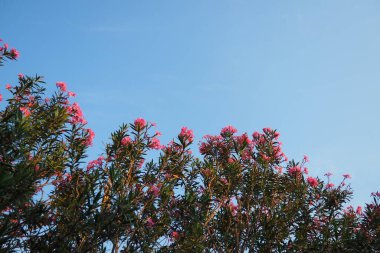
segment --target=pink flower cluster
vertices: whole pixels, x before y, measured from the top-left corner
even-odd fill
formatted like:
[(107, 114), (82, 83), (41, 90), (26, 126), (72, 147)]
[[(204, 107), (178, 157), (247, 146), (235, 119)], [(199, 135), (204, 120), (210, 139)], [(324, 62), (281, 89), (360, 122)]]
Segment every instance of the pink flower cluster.
[(358, 215), (362, 215), (362, 206), (359, 205), (356, 210), (356, 214)]
[(84, 118), (83, 112), (82, 111), (78, 103), (74, 102), (76, 103), (71, 104), (73, 105), (67, 107), (67, 111), (71, 116), (71, 122), (75, 124), (79, 123), (86, 124), (87, 122)]
[(146, 121), (142, 118), (137, 118), (136, 120), (135, 118), (134, 124), (137, 128), (139, 130), (143, 129), (143, 127), (144, 129), (146, 125)]
[(87, 139), (85, 141), (85, 145), (87, 146), (91, 146), (93, 144), (93, 140), (95, 136), (95, 133), (91, 130), (93, 129), (88, 128), (90, 129), (87, 129), (88, 135)]
[[(3, 55), (5, 55), (9, 57), (13, 60), (17, 59), (20, 55), (19, 51), (17, 49), (13, 48), (12, 49), (8, 51), (8, 49), (9, 47), (7, 43), (4, 43), (3, 46), (0, 47), (0, 60), (1, 60)], [(2, 39), (0, 39), (0, 42), (2, 42)]]
[(193, 142), (194, 137), (193, 130), (191, 130), (186, 127), (182, 127), (181, 131), (179, 135), (179, 138), (181, 138), (191, 143), (192, 142)]
[(153, 138), (152, 139), (148, 146), (153, 149), (158, 150), (162, 148), (162, 147), (158, 138), (155, 137)]
[(121, 143), (123, 146), (127, 146), (132, 143), (131, 138), (129, 136), (125, 136), (127, 137), (122, 138)]
[(71, 91), (67, 91), (67, 86), (65, 82), (59, 81), (60, 82), (56, 82), (56, 86), (60, 89), (60, 91), (64, 93), (67, 92), (67, 96), (70, 97), (75, 97), (76, 95), (75, 93)]
[(227, 162), (232, 152), (233, 153), (238, 153), (243, 162), (249, 163), (254, 161), (251, 159), (260, 159), (263, 161), (270, 163), (278, 163), (282, 161), (287, 161), (287, 159), (281, 148), (282, 142), (273, 141), (280, 135), (269, 128), (265, 128), (265, 133), (271, 135), (269, 136), (255, 132), (254, 131), (252, 141), (248, 136), (246, 132), (240, 136), (232, 136), (232, 134), (236, 133), (236, 129), (231, 126), (228, 126), (223, 128), (220, 135), (216, 136), (207, 135), (202, 138), (206, 140), (202, 142), (201, 141), (199, 150), (202, 155), (214, 155), (217, 153), (222, 157), (226, 157)]
[(149, 218), (148, 217), (146, 221), (146, 225), (148, 228), (152, 228), (155, 224), (155, 223), (151, 217), (150, 217)]
[(20, 111), (22, 112), (25, 117), (29, 117), (31, 114), (31, 112), (28, 107), (20, 107)]
[(254, 139), (258, 140), (260, 138), (261, 134), (259, 132), (255, 131), (252, 135)]
[[(8, 91), (9, 90), (13, 88), (12, 87), (10, 84), (6, 84), (5, 87)], [(0, 94), (0, 102), (3, 101), (3, 96), (4, 95)]]
[(96, 166), (101, 166), (104, 160), (104, 158), (105, 157), (101, 156), (99, 157), (95, 160), (89, 162), (87, 166), (87, 170), (93, 169)]
[(221, 149), (223, 146), (223, 141), (222, 143), (223, 138), (220, 136), (205, 135), (203, 138), (205, 141), (200, 143), (199, 146), (199, 150), (202, 155), (212, 154), (213, 150), (216, 149)]
[(281, 134), (276, 131), (270, 128), (266, 127), (267, 128), (263, 128), (263, 130), (264, 134), (269, 135), (273, 134), (273, 137), (277, 140), (279, 137), (280, 135)]
[(18, 51), (14, 48), (13, 47), (10, 51), (11, 56), (15, 59), (17, 59), (18, 58), (20, 54), (19, 55), (19, 51)]
[(363, 210), (362, 206), (359, 205), (356, 209), (356, 211), (354, 211), (354, 209), (351, 205), (349, 206), (345, 208), (347, 209), (343, 210), (343, 211), (345, 215), (352, 216), (352, 217), (356, 215), (361, 215), (363, 214)]
[(346, 179), (351, 179), (351, 175), (349, 174), (343, 174), (343, 177)]
[(224, 137), (225, 136), (230, 136), (236, 133), (237, 131), (238, 130), (234, 127), (230, 125), (229, 125), (225, 127), (221, 130), (221, 131), (220, 135)]
[(314, 188), (318, 186), (318, 182), (316, 178), (310, 177), (309, 178), (308, 176), (307, 181), (310, 185), (311, 186)]
[[(273, 136), (273, 137), (276, 141), (280, 137), (280, 133), (275, 130), (272, 130), (274, 129), (268, 127), (264, 127), (263, 130), (263, 131), (265, 135)], [(263, 136), (260, 133), (256, 132), (253, 133), (253, 138), (258, 139)]]
[(148, 193), (150, 194), (154, 196), (154, 197), (158, 197), (159, 195), (160, 189), (161, 188), (155, 185), (153, 185), (149, 188)]
[(179, 232), (175, 231), (174, 230), (171, 234), (171, 237), (175, 240), (179, 240), (181, 236)]
[(67, 90), (67, 86), (65, 82), (56, 82), (56, 85), (62, 92), (66, 92)]
[(263, 132), (266, 134), (270, 134), (273, 130), (271, 128), (265, 127), (267, 128), (263, 128)]
[(301, 167), (297, 166), (293, 166), (288, 169), (289, 174), (293, 176), (300, 175), (302, 171)]

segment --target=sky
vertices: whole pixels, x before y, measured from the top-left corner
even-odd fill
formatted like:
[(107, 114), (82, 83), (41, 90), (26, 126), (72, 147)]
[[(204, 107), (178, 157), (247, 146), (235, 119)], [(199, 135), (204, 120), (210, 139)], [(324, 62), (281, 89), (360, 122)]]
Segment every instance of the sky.
[(358, 205), (370, 201), (370, 193), (379, 190), (380, 96), (380, 2), (376, 0), (360, 1), (341, 0), (319, 1), (255, 1), (251, 0), (153, 1), (83, 1), (40, 1), (0, 0), (0, 37), (21, 52), (18, 62), (10, 62), (0, 69), (0, 91), (6, 100), (5, 83), (17, 83), (17, 73), (43, 75), (52, 88), (57, 81), (65, 81), (70, 89), (77, 93), (76, 101), (81, 105), (89, 125), (97, 133), (89, 156), (100, 155), (110, 136), (122, 123), (129, 123), (139, 116), (155, 123), (162, 134), (161, 141), (164, 145), (175, 137), (183, 126), (193, 129), (196, 139), (193, 149), (205, 134), (218, 134), (223, 126), (233, 125), (242, 133), (252, 133), (268, 126), (280, 132), (284, 150), (289, 158), (300, 161), (305, 153), (310, 158), (309, 171), (312, 176), (322, 176), (327, 172), (333, 172), (333, 182), (339, 183), (344, 173), (352, 174), (351, 185), (354, 191), (353, 204)]

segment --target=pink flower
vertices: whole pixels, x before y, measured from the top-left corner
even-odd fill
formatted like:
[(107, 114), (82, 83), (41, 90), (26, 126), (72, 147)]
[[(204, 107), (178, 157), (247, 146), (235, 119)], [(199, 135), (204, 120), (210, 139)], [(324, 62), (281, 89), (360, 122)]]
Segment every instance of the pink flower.
[(225, 178), (221, 178), (220, 180), (223, 184), (227, 185), (228, 184), (228, 180)]
[(304, 160), (305, 162), (309, 162), (309, 159), (307, 155), (304, 155), (303, 161)]
[(271, 128), (263, 128), (263, 132), (267, 134), (273, 131)]
[(131, 142), (131, 138), (128, 136), (124, 137), (121, 141), (121, 144), (124, 146), (126, 146), (130, 144)]
[(326, 186), (327, 189), (333, 188), (335, 185), (332, 183), (328, 183)]
[(96, 161), (97, 161), (99, 165), (101, 165), (105, 158), (103, 156), (99, 156)]
[(266, 155), (262, 153), (261, 152), (261, 156), (264, 161), (270, 161), (271, 158)]
[(77, 95), (73, 92), (69, 91), (68, 94), (69, 97), (74, 97)]
[(350, 206), (347, 206), (345, 210), (343, 210), (344, 214), (348, 215), (352, 213), (353, 213), (353, 208), (350, 204)]
[(224, 136), (228, 136), (232, 135), (237, 132), (237, 129), (230, 125), (227, 126), (222, 129), (220, 134), (224, 137)]
[(25, 117), (27, 117), (31, 115), (31, 113), (29, 109), (30, 108), (24, 107), (20, 107), (20, 111), (22, 112)]
[(148, 217), (150, 218), (147, 218), (146, 222), (146, 226), (150, 228), (154, 226), (155, 224), (155, 223), (152, 218)]
[(314, 217), (313, 220), (314, 225), (317, 227), (319, 227), (321, 225), (321, 221), (318, 217)]
[(13, 87), (9, 84), (6, 84), (6, 89), (9, 90)]
[(157, 197), (159, 195), (160, 189), (156, 186), (154, 185), (150, 187), (149, 192), (151, 194), (155, 197)]
[(193, 130), (191, 130), (186, 127), (182, 127), (181, 131), (179, 135), (179, 138), (183, 138), (183, 139), (188, 141), (189, 142), (193, 142), (194, 137)]
[(137, 128), (139, 130), (143, 129), (146, 125), (146, 121), (142, 118), (137, 118), (136, 120), (135, 118), (134, 124)]
[(253, 136), (254, 139), (259, 139), (260, 137), (260, 133), (258, 132), (254, 132), (252, 136)]
[(2, 94), (0, 94), (0, 103), (3, 99)]
[(67, 90), (67, 86), (65, 82), (57, 82), (56, 85), (62, 92), (66, 92)]
[(252, 143), (251, 138), (250, 140), (247, 133), (245, 133), (241, 136), (242, 138), (247, 144), (251, 144)]
[(83, 112), (82, 111), (78, 103), (74, 102), (76, 103), (71, 104), (73, 105), (66, 108), (68, 109), (66, 109), (69, 114), (71, 114), (71, 122), (75, 124), (78, 123), (86, 124), (87, 122), (84, 118)]
[(328, 172), (324, 175), (328, 177), (329, 177), (333, 175), (331, 172)]
[(358, 206), (356, 212), (356, 214), (361, 215), (362, 213), (362, 206)]
[(87, 129), (88, 135), (86, 140), (85, 141), (85, 145), (87, 146), (91, 146), (93, 144), (93, 140), (95, 136), (95, 133), (91, 130), (93, 129), (88, 128), (90, 129)]
[(301, 168), (298, 166), (292, 166), (294, 167), (290, 167), (288, 170), (290, 175), (296, 175), (298, 172), (298, 174), (301, 173)]
[(174, 231), (173, 231), (171, 235), (173, 239), (178, 240), (180, 238), (180, 234), (178, 232)]
[(351, 179), (351, 175), (349, 174), (343, 174), (343, 177), (346, 179)]
[(161, 148), (161, 145), (159, 139), (158, 139), (154, 137), (151, 141), (151, 143), (149, 145), (150, 148), (155, 149), (157, 150)]
[(307, 181), (310, 185), (311, 186), (314, 188), (318, 186), (318, 182), (316, 178), (310, 177), (309, 178), (308, 176)]
[(87, 171), (94, 168), (96, 165), (101, 166), (103, 162), (104, 158), (105, 157), (101, 156), (99, 157), (95, 160), (89, 162), (87, 166)]
[(17, 59), (19, 56), (19, 52), (14, 48), (13, 47), (10, 51), (11, 56), (15, 59)]
[(19, 75), (18, 73), (18, 78), (20, 79), (24, 78), (24, 75), (20, 73)]
[(95, 162), (94, 161), (90, 161), (87, 166), (87, 171), (94, 168), (95, 166)]

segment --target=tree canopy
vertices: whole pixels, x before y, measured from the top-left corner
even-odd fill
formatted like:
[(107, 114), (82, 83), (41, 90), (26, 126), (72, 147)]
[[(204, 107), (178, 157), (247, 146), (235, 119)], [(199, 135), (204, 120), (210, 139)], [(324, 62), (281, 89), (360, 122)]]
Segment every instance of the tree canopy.
[[(66, 83), (59, 81), (52, 95), (47, 97), (47, 88), (42, 77), (19, 74), (17, 86), (5, 85), (11, 97), (4, 102), (1, 94), (0, 134), (0, 250), (7, 252), (260, 252), (380, 252), (380, 192), (373, 192), (373, 202), (354, 208), (348, 204), (353, 194), (348, 182), (350, 175), (344, 174), (340, 183), (334, 186), (329, 173), (322, 177), (310, 177), (307, 166), (308, 156), (301, 161), (289, 160), (282, 151), (279, 131), (265, 127), (261, 132), (239, 135), (233, 126), (224, 127), (218, 135), (205, 135), (197, 147), (194, 143), (193, 131), (184, 127), (170, 143), (162, 145), (159, 139), (160, 133), (155, 130), (155, 124), (140, 118), (129, 124), (124, 124), (112, 134), (103, 154), (93, 161), (85, 162), (95, 134), (89, 129), (79, 104), (70, 102), (75, 93), (68, 90)], [(4, 44), (0, 49), (0, 66), (7, 60), (16, 60), (20, 53)], [(156, 159), (148, 160), (151, 150), (160, 151)], [(193, 155), (194, 148), (198, 148), (200, 155)]]

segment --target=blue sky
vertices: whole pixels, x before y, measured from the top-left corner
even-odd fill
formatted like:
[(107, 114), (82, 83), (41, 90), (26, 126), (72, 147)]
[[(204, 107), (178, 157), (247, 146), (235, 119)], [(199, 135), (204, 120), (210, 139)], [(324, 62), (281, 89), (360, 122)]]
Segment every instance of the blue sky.
[(124, 122), (130, 122), (139, 116), (155, 122), (163, 134), (161, 141), (166, 143), (178, 134), (183, 125), (193, 129), (198, 141), (204, 134), (217, 134), (224, 125), (232, 124), (241, 132), (252, 133), (265, 127), (276, 128), (280, 132), (285, 151), (290, 158), (300, 161), (305, 153), (310, 157), (309, 171), (313, 175), (321, 175), (331, 170), (335, 182), (339, 182), (343, 173), (350, 173), (353, 177), (351, 184), (355, 192), (353, 204), (361, 204), (369, 200), (370, 193), (379, 189), (380, 170), (379, 166), (380, 80), (380, 1), (249, 1), (231, 0), (173, 1), (31, 1), (4, 0), (0, 2), (1, 18), (0, 37), (21, 51), (20, 61), (9, 63), (0, 70), (1, 82), (15, 84), (18, 73), (43, 75), (48, 83), (54, 85), (56, 81), (65, 81), (71, 90), (77, 93), (77, 101), (82, 107), (90, 126), (96, 133), (95, 145), (90, 151), (93, 156), (100, 154), (111, 132)]

